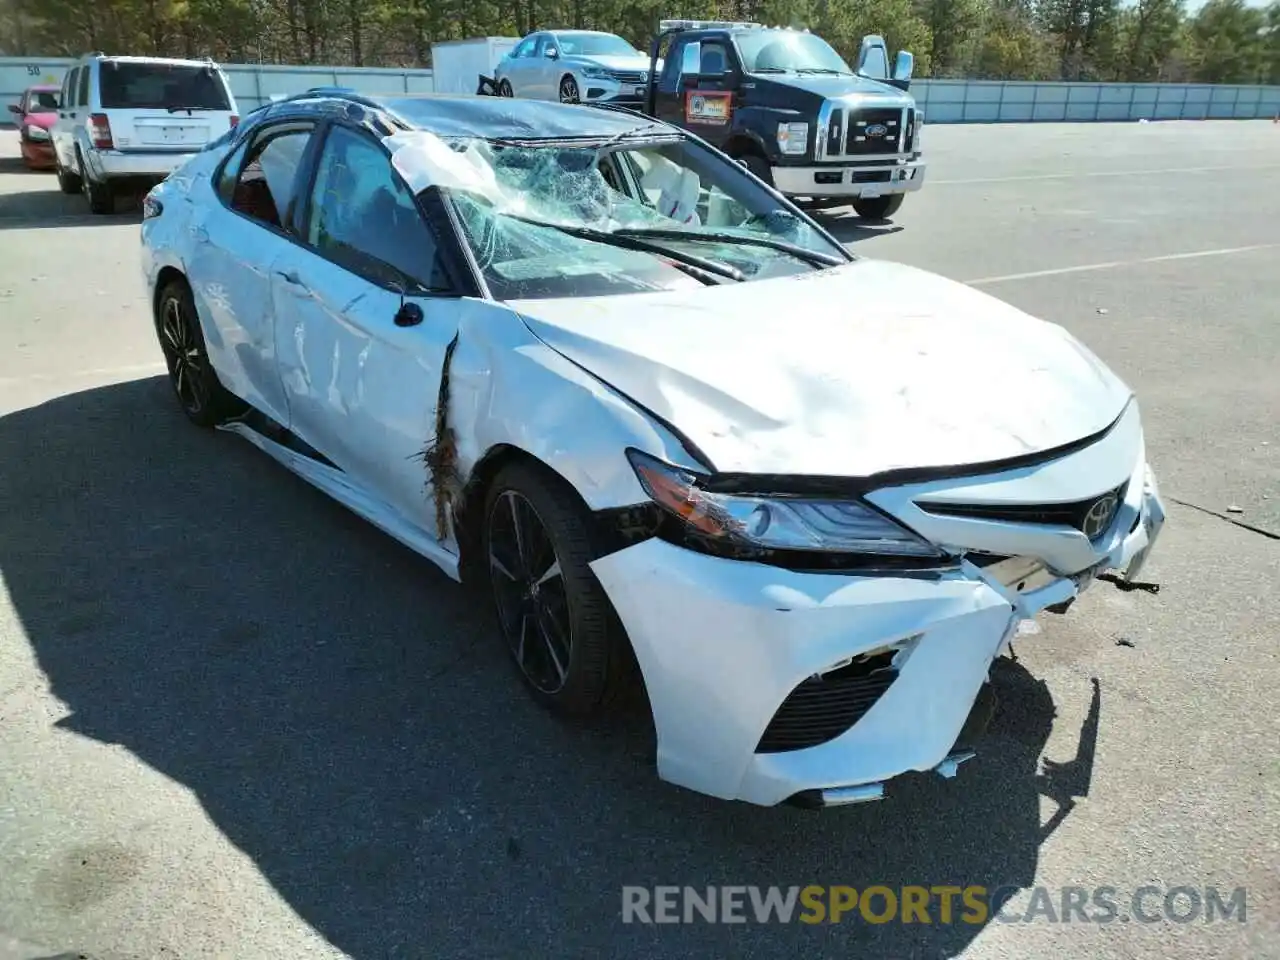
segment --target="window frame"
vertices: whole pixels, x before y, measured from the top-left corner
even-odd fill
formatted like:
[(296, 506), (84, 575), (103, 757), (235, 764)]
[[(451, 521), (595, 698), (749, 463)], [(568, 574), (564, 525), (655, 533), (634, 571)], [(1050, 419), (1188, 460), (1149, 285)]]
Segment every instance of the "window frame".
[[(218, 201), (226, 211), (272, 234), (296, 242), (301, 239), (296, 232), (298, 198), (301, 184), (307, 182), (307, 170), (313, 166), (314, 155), (322, 124), (313, 117), (291, 116), (257, 126), (242, 141), (233, 143), (227, 155), (216, 166), (211, 176), (213, 191)], [(244, 146), (245, 151), (236, 167), (235, 176), (238, 181), (250, 156), (266, 141), (296, 132), (306, 132), (311, 136), (301, 157), (291, 185), (291, 197), (279, 227), (236, 209), (223, 195), (221, 186), (229, 164)]]
[[(395, 169), (386, 146), (363, 126), (340, 119), (329, 119), (319, 133), (300, 173), (306, 185), (305, 196), (296, 204), (290, 226), (296, 232), (289, 238), (309, 252), (349, 274), (382, 289), (405, 297), (447, 299), (484, 296), (483, 280), (472, 266), (460, 229), (438, 189), (431, 188), (416, 194)], [(407, 290), (383, 278), (372, 277), (333, 257), (308, 241), (316, 177), (331, 134), (338, 129), (362, 138), (384, 157), (393, 181), (403, 189), (415, 208), (423, 225), (436, 242), (436, 254), (442, 274), (449, 284), (446, 288)]]
[(82, 107), (87, 108), (91, 107), (93, 90), (97, 61), (93, 61), (82, 66), (77, 85), (76, 104), (77, 109)]

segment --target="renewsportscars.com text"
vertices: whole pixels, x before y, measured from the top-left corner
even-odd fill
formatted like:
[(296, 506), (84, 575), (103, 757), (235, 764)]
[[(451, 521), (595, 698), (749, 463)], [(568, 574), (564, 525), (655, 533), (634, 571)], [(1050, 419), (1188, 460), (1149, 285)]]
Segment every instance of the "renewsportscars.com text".
[(1026, 898), (1020, 896), (1027, 888), (944, 885), (870, 886), (866, 887), (809, 885), (804, 887), (712, 886), (702, 888), (671, 886), (623, 886), (622, 891), (622, 918), (624, 923), (667, 924), (692, 923), (838, 923), (842, 922), (923, 924), (1050, 923), (1205, 923), (1246, 920), (1246, 890), (1241, 886), (1226, 892), (1215, 887), (1176, 886), (1172, 887), (1142, 886), (1125, 893), (1114, 887), (1033, 887)]

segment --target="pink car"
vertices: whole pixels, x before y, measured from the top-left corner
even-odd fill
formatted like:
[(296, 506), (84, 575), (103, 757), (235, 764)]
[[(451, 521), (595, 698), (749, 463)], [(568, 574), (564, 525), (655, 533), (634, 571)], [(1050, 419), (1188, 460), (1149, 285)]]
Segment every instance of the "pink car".
[(22, 158), (29, 169), (44, 170), (53, 169), (55, 165), (51, 129), (58, 118), (60, 87), (52, 85), (37, 85), (27, 89), (23, 94), (20, 103), (9, 105), (9, 110), (16, 115), (20, 138)]

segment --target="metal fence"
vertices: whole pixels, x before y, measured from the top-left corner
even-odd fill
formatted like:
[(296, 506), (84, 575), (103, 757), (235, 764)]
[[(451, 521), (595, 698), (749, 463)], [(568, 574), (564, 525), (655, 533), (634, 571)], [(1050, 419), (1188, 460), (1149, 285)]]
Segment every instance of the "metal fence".
[[(910, 90), (924, 111), (928, 123), (1175, 120), (1276, 118), (1280, 113), (1280, 86), (1239, 86), (1188, 84), (1063, 83), (947, 80), (920, 80), (913, 83)], [(331, 85), (350, 87), (365, 93), (430, 93), (433, 89), (432, 70), (223, 64), (242, 113), (269, 101), (272, 95), (292, 94), (314, 86)], [(34, 59), (0, 58), (0, 103), (15, 103), (26, 86), (38, 83), (60, 83), (65, 70), (75, 61), (55, 58)], [(0, 116), (0, 123), (11, 125), (13, 117), (6, 109)]]

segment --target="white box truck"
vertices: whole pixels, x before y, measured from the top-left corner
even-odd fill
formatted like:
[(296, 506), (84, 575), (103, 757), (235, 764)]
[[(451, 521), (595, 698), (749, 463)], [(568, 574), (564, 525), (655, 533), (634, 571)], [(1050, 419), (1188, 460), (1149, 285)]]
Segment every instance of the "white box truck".
[(476, 94), (482, 76), (492, 77), (498, 62), (520, 42), (519, 37), (483, 37), (460, 40), (432, 43), (433, 90), (437, 93), (455, 93)]

